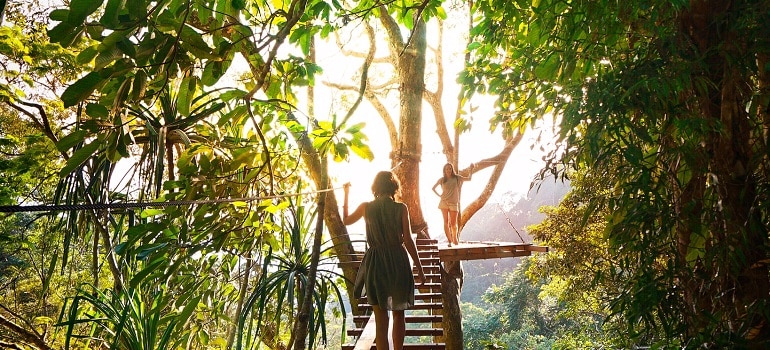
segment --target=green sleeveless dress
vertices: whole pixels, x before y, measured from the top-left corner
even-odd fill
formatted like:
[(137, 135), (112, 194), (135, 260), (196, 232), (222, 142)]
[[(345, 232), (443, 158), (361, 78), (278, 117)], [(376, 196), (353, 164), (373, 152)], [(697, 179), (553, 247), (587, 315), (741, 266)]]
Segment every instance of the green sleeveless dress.
[(415, 284), (411, 265), (407, 251), (403, 244), (401, 218), (406, 206), (388, 197), (380, 197), (367, 204), (364, 216), (366, 227), (366, 236), (368, 247), (359, 269), (359, 274), (363, 273), (363, 277), (359, 283), (363, 283), (364, 292), (369, 303), (387, 310), (405, 310), (414, 305), (414, 292)]

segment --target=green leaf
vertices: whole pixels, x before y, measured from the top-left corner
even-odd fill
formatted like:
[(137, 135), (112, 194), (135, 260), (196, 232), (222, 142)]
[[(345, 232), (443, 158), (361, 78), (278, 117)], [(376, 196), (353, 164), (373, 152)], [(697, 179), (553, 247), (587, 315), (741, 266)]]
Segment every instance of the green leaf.
[(103, 105), (95, 103), (88, 103), (86, 106), (86, 114), (97, 119), (107, 119), (109, 116), (109, 110)]
[(68, 47), (73, 44), (75, 40), (79, 35), (82, 31), (82, 27), (77, 27), (67, 22), (61, 22), (55, 26), (47, 32), (49, 38), (52, 43), (59, 43), (63, 47)]
[(145, 96), (147, 84), (147, 74), (143, 69), (139, 69), (135, 74), (133, 81), (133, 85), (131, 91), (131, 99), (134, 101), (138, 101), (144, 98)]
[(60, 177), (66, 177), (73, 171), (79, 167), (89, 159), (99, 148), (101, 143), (101, 139), (97, 139), (77, 150), (73, 153), (72, 157), (68, 159), (64, 167), (60, 171)]
[(136, 288), (145, 278), (157, 270), (160, 271), (159, 267), (168, 261), (168, 260), (164, 258), (159, 258), (149, 263), (146, 267), (133, 276), (130, 281), (129, 284), (132, 288)]
[(189, 51), (195, 55), (200, 58), (206, 58), (211, 57), (211, 53), (212, 49), (203, 38), (201, 33), (189, 25), (185, 25), (181, 31), (181, 45)]
[(49, 18), (54, 21), (61, 22), (66, 21), (69, 15), (70, 10), (68, 9), (56, 9), (50, 12)]
[(190, 116), (190, 112), (192, 101), (197, 89), (197, 85), (198, 79), (196, 76), (186, 76), (182, 81), (179, 88), (179, 92), (177, 98), (177, 107), (180, 114), (186, 117)]
[(128, 9), (128, 12), (134, 20), (143, 18), (147, 16), (146, 0), (127, 0), (126, 8)]
[(202, 84), (205, 86), (211, 86), (215, 85), (224, 74), (223, 63), (222, 61), (217, 61), (209, 60), (206, 64), (203, 71), (201, 78)]
[(78, 54), (77, 58), (77, 63), (82, 65), (86, 65), (90, 63), (94, 58), (99, 53), (96, 46), (89, 46)]
[(96, 11), (102, 4), (103, 0), (71, 0), (69, 8), (70, 10), (68, 15), (67, 22), (75, 26), (79, 26), (83, 24), (87, 17)]
[[(100, 21), (106, 28), (112, 29), (116, 29), (119, 23), (118, 16), (124, 5), (127, 0), (111, 0), (107, 0), (107, 3)], [(129, 1), (135, 1), (133, 0), (128, 0)]]
[(117, 60), (123, 57), (123, 52), (114, 45), (107, 48), (102, 44), (100, 48), (100, 53), (95, 57), (94, 68), (95, 70), (99, 70), (111, 64)]
[(245, 9), (246, 5), (246, 1), (244, 0), (232, 0), (232, 8), (237, 11), (240, 11)]
[(373, 160), (374, 158), (374, 154), (370, 148), (366, 145), (362, 144), (355, 144), (351, 145), (351, 150), (357, 155), (363, 159), (368, 160)]
[(79, 129), (65, 136), (59, 140), (56, 144), (57, 149), (61, 152), (65, 152), (80, 143), (84, 141), (85, 137), (90, 133), (87, 130)]
[(136, 249), (138, 252), (136, 256), (138, 260), (144, 260), (153, 253), (164, 248), (168, 246), (168, 243), (165, 242), (161, 243), (154, 243), (140, 246)]
[(97, 72), (91, 72), (68, 87), (62, 94), (61, 98), (64, 104), (64, 107), (71, 107), (88, 98), (102, 81), (102, 79)]
[(189, 318), (192, 313), (197, 307), (200, 302), (202, 295), (198, 295), (198, 296), (190, 300), (179, 314), (177, 318), (178, 322), (176, 326), (180, 328), (187, 323), (186, 322)]
[(160, 209), (147, 208), (147, 209), (142, 210), (140, 214), (140, 217), (145, 218), (151, 217), (164, 214), (164, 210)]

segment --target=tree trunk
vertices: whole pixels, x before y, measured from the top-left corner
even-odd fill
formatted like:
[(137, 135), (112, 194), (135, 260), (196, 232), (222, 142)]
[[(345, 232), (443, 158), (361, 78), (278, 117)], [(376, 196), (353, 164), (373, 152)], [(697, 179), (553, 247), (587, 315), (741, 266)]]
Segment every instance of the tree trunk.
[(53, 348), (48, 346), (43, 337), (33, 330), (28, 330), (18, 325), (12, 321), (6, 318), (0, 313), (0, 326), (10, 332), (17, 340), (25, 343), (25, 345), (32, 345), (39, 349), (43, 349), (48, 350)]
[(464, 348), (464, 340), (462, 326), (462, 315), (460, 307), (460, 294), (463, 282), (463, 270), (461, 261), (451, 261), (444, 263), (441, 269), (442, 286), (441, 291), (444, 304), (442, 310), (444, 335), (443, 339), (447, 350), (460, 350)]
[[(357, 269), (352, 263), (354, 260), (355, 251), (348, 234), (346, 226), (342, 222), (339, 212), (336, 197), (333, 191), (328, 193), (323, 211), (324, 218), (327, 229), (330, 234), (343, 274), (346, 279), (346, 288), (349, 296), (353, 296), (353, 283)], [(322, 178), (329, 178), (324, 172), (319, 154), (315, 150), (309, 138), (304, 134), (294, 134), (295, 139), (302, 151), (301, 156), (317, 188), (324, 189), (325, 183)], [(296, 118), (292, 115), (286, 116), (296, 121)], [(357, 306), (353, 303), (354, 313)]]
[[(681, 15), (682, 30), (689, 38), (700, 56), (698, 62), (693, 63), (695, 78), (707, 81), (706, 88), (693, 88), (702, 117), (711, 125), (717, 126), (707, 139), (706, 150), (709, 155), (707, 169), (697, 169), (709, 172), (709, 176), (717, 179), (714, 184), (719, 203), (718, 214), (706, 243), (707, 258), (684, 283), (684, 292), (688, 300), (696, 301), (693, 306), (706, 306), (705, 310), (694, 317), (688, 331), (694, 334), (703, 334), (714, 327), (721, 335), (730, 334), (742, 338), (748, 348), (761, 348), (770, 333), (767, 316), (753, 306), (768, 301), (769, 280), (766, 250), (768, 243), (768, 232), (761, 216), (762, 211), (755, 207), (762, 201), (757, 195), (759, 186), (755, 175), (761, 162), (756, 162), (750, 135), (754, 134), (746, 106), (751, 98), (752, 77), (743, 70), (744, 62), (734, 59), (745, 56), (745, 49), (754, 38), (738, 38), (729, 25), (736, 25), (724, 19), (736, 16), (740, 10), (735, 2), (709, 1), (692, 1), (689, 9)], [(716, 320), (704, 315), (717, 315)]]
[[(426, 44), (426, 29), (425, 24), (420, 18), (415, 21), (414, 29), (406, 45), (398, 54), (398, 73), (400, 96), (399, 142), (398, 148), (393, 151), (391, 155), (394, 172), (402, 183), (401, 192), (401, 199), (408, 207), (413, 230), (417, 233), (419, 238), (427, 238), (427, 225), (422, 212), (419, 189), (420, 179), (419, 167), (422, 153), (421, 134), (423, 93), (425, 88), (424, 84)], [(391, 50), (399, 50), (398, 46), (391, 45)]]

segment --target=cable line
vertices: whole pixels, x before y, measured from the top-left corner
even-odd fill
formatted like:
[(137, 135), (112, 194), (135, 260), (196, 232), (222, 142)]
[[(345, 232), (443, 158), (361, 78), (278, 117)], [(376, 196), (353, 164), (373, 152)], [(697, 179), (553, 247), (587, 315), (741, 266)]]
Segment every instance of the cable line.
[(179, 206), (201, 204), (227, 203), (243, 201), (243, 202), (282, 198), (309, 195), (332, 191), (343, 187), (336, 187), (314, 191), (289, 194), (253, 197), (233, 198), (222, 198), (195, 200), (182, 200), (158, 202), (130, 202), (108, 203), (78, 204), (44, 205), (12, 205), (0, 206), (0, 212), (5, 213), (31, 212), (52, 211), (67, 211), (80, 210), (137, 208)]

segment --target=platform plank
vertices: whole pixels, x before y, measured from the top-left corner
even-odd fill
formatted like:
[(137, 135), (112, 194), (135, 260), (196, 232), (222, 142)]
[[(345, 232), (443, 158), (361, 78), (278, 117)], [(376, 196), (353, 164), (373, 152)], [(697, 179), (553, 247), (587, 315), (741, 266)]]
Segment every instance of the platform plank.
[(460, 242), (460, 244), (451, 246), (445, 245), (439, 245), (438, 249), (439, 251), (438, 256), (441, 261), (459, 261), (476, 260), (513, 257), (529, 256), (533, 252), (548, 252), (548, 247), (534, 245), (527, 243), (499, 242)]

